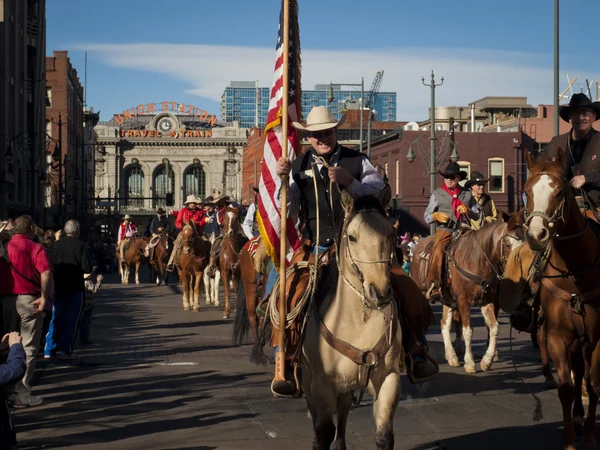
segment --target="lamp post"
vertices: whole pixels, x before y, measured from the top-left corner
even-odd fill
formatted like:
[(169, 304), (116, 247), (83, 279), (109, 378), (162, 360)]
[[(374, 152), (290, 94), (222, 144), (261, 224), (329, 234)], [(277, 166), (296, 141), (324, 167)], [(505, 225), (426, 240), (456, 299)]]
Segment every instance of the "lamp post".
[(559, 0), (554, 0), (554, 94), (554, 136), (559, 135)]
[[(363, 123), (364, 119), (363, 116), (364, 94), (364, 77), (361, 77), (361, 84), (355, 83), (336, 83), (337, 85), (342, 86), (361, 86), (361, 96), (359, 104), (360, 112), (360, 133), (359, 138), (360, 142), (359, 151), (362, 152), (363, 148)], [(332, 82), (330, 82), (330, 87), (328, 91), (327, 98), (328, 102), (330, 103), (334, 101), (333, 86)]]
[[(435, 88), (443, 84), (444, 79), (442, 78), (440, 83), (436, 85), (434, 72), (432, 71), (430, 84), (426, 84), (423, 76), (422, 83), (426, 86), (430, 87), (431, 91), (430, 121), (431, 125), (430, 134), (430, 149), (429, 158), (426, 157), (425, 151), (422, 151), (417, 147), (426, 165), (429, 165), (430, 183), (430, 190), (431, 194), (436, 190), (436, 174), (439, 165), (443, 160), (449, 148), (443, 149), (444, 143), (440, 147), (439, 155), (437, 155), (435, 144), (436, 140), (435, 119)], [(457, 162), (460, 157), (458, 153), (454, 139), (454, 133), (452, 129), (450, 131), (450, 138), (452, 147), (452, 151), (450, 157), (450, 161)], [(407, 159), (409, 163), (413, 163), (415, 159), (415, 153), (411, 142), (409, 148), (407, 155)], [(433, 222), (430, 226), (430, 233), (432, 236), (435, 232), (435, 225)], [(420, 135), (413, 143), (418, 144), (419, 139), (426, 135)]]

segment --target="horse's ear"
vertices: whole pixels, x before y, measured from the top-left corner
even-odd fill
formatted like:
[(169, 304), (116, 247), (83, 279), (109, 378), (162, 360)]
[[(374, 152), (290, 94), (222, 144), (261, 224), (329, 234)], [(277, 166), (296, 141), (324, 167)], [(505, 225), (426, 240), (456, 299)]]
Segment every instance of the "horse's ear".
[(533, 158), (529, 150), (525, 150), (524, 153), (525, 153), (525, 157), (526, 165), (527, 169), (531, 170), (533, 166), (534, 160), (533, 162)]
[(510, 220), (511, 216), (511, 214), (501, 209), (497, 209), (498, 215), (501, 218), (502, 222), (507, 222)]
[(354, 198), (350, 192), (346, 189), (342, 189), (341, 192), (341, 203), (346, 215), (350, 213), (352, 210), (354, 206)]
[(509, 230), (513, 230), (522, 227), (524, 224), (524, 209), (521, 209), (521, 210), (515, 213), (511, 214), (509, 219), (508, 222), (507, 229)]
[(391, 188), (389, 184), (385, 184), (385, 185), (381, 192), (380, 196), (380, 200), (381, 204), (384, 209), (388, 209), (387, 208), (391, 200), (392, 195), (391, 192)]

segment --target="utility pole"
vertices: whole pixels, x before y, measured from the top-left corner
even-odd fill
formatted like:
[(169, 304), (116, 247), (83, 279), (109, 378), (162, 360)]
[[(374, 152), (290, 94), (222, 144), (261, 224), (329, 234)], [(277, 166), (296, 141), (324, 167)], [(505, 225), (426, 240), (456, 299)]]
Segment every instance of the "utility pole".
[(364, 119), (363, 115), (364, 97), (364, 77), (361, 77), (361, 96), (359, 105), (360, 107), (360, 134), (359, 138), (360, 142), (360, 148), (359, 150), (362, 154), (363, 148), (363, 125)]
[[(442, 85), (444, 81), (443, 76), (441, 79), (441, 83), (437, 84), (435, 82), (435, 76), (432, 69), (430, 84), (426, 84), (423, 76), (422, 81), (423, 85), (430, 87), (431, 93), (430, 120), (431, 130), (430, 137), (430, 190), (432, 195), (436, 188), (436, 154), (435, 143), (436, 139), (435, 120), (435, 88)], [(435, 235), (435, 223), (430, 224), (430, 234)]]
[(554, 0), (554, 89), (553, 93), (554, 99), (554, 136), (559, 135), (559, 0)]

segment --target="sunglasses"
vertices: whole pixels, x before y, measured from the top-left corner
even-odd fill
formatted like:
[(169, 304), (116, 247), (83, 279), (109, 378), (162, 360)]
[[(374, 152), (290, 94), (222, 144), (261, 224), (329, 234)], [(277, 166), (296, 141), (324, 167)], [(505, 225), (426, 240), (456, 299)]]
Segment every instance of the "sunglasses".
[(326, 137), (332, 136), (334, 134), (335, 130), (333, 129), (329, 129), (327, 130), (311, 132), (308, 135), (309, 138), (320, 139)]

